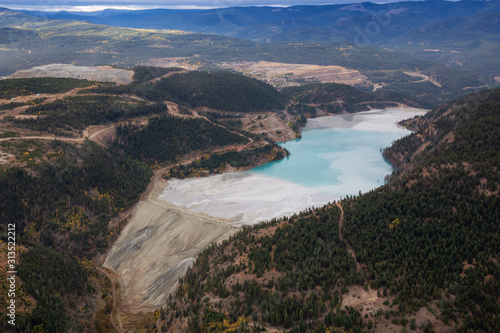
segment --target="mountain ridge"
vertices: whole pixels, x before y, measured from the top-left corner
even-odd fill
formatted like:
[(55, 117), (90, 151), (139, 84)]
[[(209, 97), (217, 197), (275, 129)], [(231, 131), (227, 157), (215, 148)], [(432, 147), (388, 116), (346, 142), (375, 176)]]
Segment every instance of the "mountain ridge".
[[(294, 6), (282, 8), (268, 7), (235, 7), (204, 10), (188, 10), (156, 9), (133, 11), (108, 10), (90, 13), (53, 12), (23, 12), (49, 19), (73, 19), (108, 25), (136, 28), (175, 29), (200, 33), (207, 33), (247, 39), (259, 42), (319, 42), (324, 43), (345, 41), (357, 44), (375, 45), (379, 47), (405, 52), (417, 57), (439, 62), (447, 66), (468, 68), (482, 74), (486, 82), (497, 75), (498, 64), (495, 55), (498, 51), (497, 41), (500, 35), (500, 28), (489, 25), (498, 21), (489, 14), (500, 13), (500, 1), (470, 1), (464, 0), (455, 2), (441, 1), (400, 2), (385, 4), (377, 4), (369, 2), (340, 5), (326, 5)], [(450, 26), (449, 22), (458, 22), (463, 20), (474, 21), (479, 24), (469, 25), (467, 33), (457, 34), (457, 26)], [(467, 44), (473, 45), (480, 42), (480, 52), (474, 52)], [(433, 54), (425, 49), (442, 49), (446, 54)], [(485, 37), (481, 25), (489, 27), (489, 38)], [(447, 35), (451, 36), (451, 40), (435, 38), (438, 31), (440, 36)], [(461, 53), (449, 48), (453, 40)], [(478, 56), (487, 66), (477, 65)]]
[[(398, 29), (394, 29), (392, 33), (400, 34), (412, 27), (418, 27), (439, 20), (464, 17), (487, 12), (500, 11), (500, 5), (495, 1), (461, 1), (457, 2), (437, 1), (423, 1), (421, 2), (401, 2), (385, 4), (377, 4), (369, 2), (361, 2), (357, 4), (317, 5), (303, 5), (280, 8), (272, 7), (235, 7), (199, 10), (155, 9), (133, 11), (127, 10), (106, 10), (89, 13), (61, 12), (21, 11), (28, 14), (53, 19), (69, 19), (86, 20), (93, 23), (102, 23), (127, 27), (165, 29), (175, 29), (195, 32), (212, 33), (249, 39), (272, 38), (273, 32), (266, 37), (251, 37), (251, 31), (253, 26), (260, 24), (273, 26), (278, 29), (277, 33), (284, 33), (288, 30), (309, 26), (316, 26), (324, 28), (333, 27), (337, 24), (343, 22), (341, 26), (352, 28), (355, 24), (362, 28), (367, 23), (375, 19), (386, 31), (401, 15), (403, 23)], [(385, 31), (379, 31), (382, 35), (377, 38), (383, 38)], [(241, 29), (249, 26), (249, 30)], [(290, 41), (295, 39), (284, 39)]]

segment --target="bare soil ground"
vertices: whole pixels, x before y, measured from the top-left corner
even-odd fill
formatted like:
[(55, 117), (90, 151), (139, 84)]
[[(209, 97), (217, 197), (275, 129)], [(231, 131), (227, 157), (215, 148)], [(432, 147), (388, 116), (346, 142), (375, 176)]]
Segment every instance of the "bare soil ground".
[(140, 65), (146, 66), (163, 67), (176, 67), (183, 68), (187, 70), (195, 70), (199, 68), (199, 65), (189, 63), (189, 57), (169, 57), (165, 58), (150, 58), (145, 62)]
[[(348, 293), (343, 295), (342, 302), (342, 307), (347, 306), (351, 306), (359, 310), (365, 322), (372, 321), (374, 325), (374, 332), (378, 333), (393, 332), (402, 332), (404, 327), (406, 331), (410, 331), (410, 319), (414, 319), (416, 330), (413, 332), (423, 332), (422, 328), (430, 322), (434, 332), (453, 332), (455, 328), (443, 324), (438, 315), (439, 311), (435, 305), (431, 305), (427, 307), (422, 308), (412, 316), (407, 315), (403, 317), (391, 314), (387, 320), (384, 313), (389, 312), (398, 312), (398, 305), (393, 305), (394, 297), (390, 296), (382, 296), (380, 290), (366, 289), (361, 286), (351, 286)], [(401, 318), (407, 319), (407, 323), (403, 326), (400, 322)], [(392, 321), (395, 319), (399, 320), (397, 324)], [(376, 315), (378, 311), (382, 311), (381, 315)]]
[(377, 90), (382, 88), (387, 84), (383, 83), (375, 83), (373, 86), (373, 92), (377, 91)]
[[(339, 236), (340, 240), (343, 240), (343, 236), (342, 232), (343, 230), (344, 216), (344, 212), (341, 204), (340, 203), (336, 203), (337, 207), (339, 207), (341, 214), (339, 220)], [(348, 253), (352, 256), (356, 263), (356, 269), (359, 273), (362, 269), (362, 267), (358, 261), (357, 262), (355, 251), (353, 247), (346, 241)]]
[(96, 268), (101, 272), (104, 273), (111, 282), (111, 290), (113, 302), (112, 307), (110, 314), (110, 322), (114, 329), (119, 333), (127, 332), (123, 328), (120, 316), (121, 312), (119, 309), (120, 294), (120, 290), (118, 286), (118, 279), (115, 273), (107, 269)]
[(99, 126), (91, 126), (87, 127), (84, 131), (84, 137), (99, 144), (103, 146), (107, 146), (112, 142), (116, 135), (116, 125), (101, 125)]
[(43, 77), (68, 78), (81, 79), (104, 82), (114, 82), (120, 84), (128, 84), (132, 82), (134, 72), (130, 70), (117, 69), (110, 66), (77, 66), (70, 64), (51, 64), (49, 65), (39, 66), (26, 70), (20, 70), (6, 78), (20, 78)]
[(228, 68), (236, 70), (256, 78), (264, 80), (281, 87), (285, 86), (298, 85), (298, 81), (309, 81), (332, 82), (353, 85), (365, 84), (368, 79), (358, 71), (338, 66), (324, 66), (304, 64), (291, 64), (260, 61), (261, 62), (243, 61), (241, 62), (232, 62), (218, 64), (222, 68)]
[(422, 78), (422, 80), (414, 82), (415, 83), (420, 83), (429, 81), (430, 82), (435, 85), (439, 87), (443, 87), (438, 82), (431, 78), (426, 75), (420, 73), (414, 72), (403, 72), (406, 74), (414, 77), (418, 77)]
[(246, 131), (259, 134), (262, 133), (266, 133), (273, 140), (277, 142), (282, 141), (280, 142), (296, 139), (296, 134), (290, 127), (287, 123), (288, 119), (283, 120), (280, 116), (275, 113), (268, 113), (264, 114), (253, 115), (255, 114), (246, 115), (242, 120), (243, 125), (242, 128)]
[(165, 303), (167, 297), (177, 286), (178, 280), (192, 263), (196, 255), (211, 243), (221, 241), (234, 233), (239, 228), (233, 223), (225, 219), (211, 217), (205, 214), (191, 211), (157, 199), (167, 185), (158, 175), (152, 183), (145, 199), (140, 201), (134, 209), (132, 218), (122, 232), (119, 238), (108, 254), (104, 266), (118, 272), (122, 293), (121, 307), (124, 312), (150, 311), (160, 307)]
[(14, 155), (0, 151), (0, 164), (10, 163), (9, 162), (12, 157), (16, 157)]

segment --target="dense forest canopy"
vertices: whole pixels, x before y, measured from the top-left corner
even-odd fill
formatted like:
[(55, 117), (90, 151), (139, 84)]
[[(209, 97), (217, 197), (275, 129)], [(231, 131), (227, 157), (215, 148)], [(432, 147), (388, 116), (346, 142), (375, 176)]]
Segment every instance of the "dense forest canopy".
[(8, 99), (20, 96), (47, 93), (51, 94), (58, 93), (63, 93), (75, 88), (91, 86), (94, 82), (83, 80), (64, 78), (30, 78), (28, 79), (6, 79), (0, 80), (0, 99)]
[(132, 84), (128, 86), (106, 87), (92, 90), (98, 92), (137, 94), (143, 98), (154, 101), (169, 100), (190, 107), (208, 107), (219, 110), (243, 112), (276, 111), (282, 109), (285, 101), (282, 95), (273, 87), (261, 81), (228, 71), (190, 71), (186, 73), (181, 73), (176, 70), (172, 71), (166, 71), (152, 67), (141, 67), (136, 69), (136, 74), (140, 77), (150, 75), (145, 73), (153, 72), (152, 76), (161, 77), (160, 73), (172, 73), (156, 81), (143, 85)]
[(140, 66), (133, 67), (134, 73), (133, 79), (135, 83), (145, 83), (153, 79), (157, 79), (170, 73), (185, 71), (181, 68), (173, 67), (162, 67)]
[[(450, 105), (446, 105), (412, 121), (420, 127), (417, 132), (396, 142), (385, 154), (391, 160), (399, 167), (396, 172), (404, 174), (387, 186), (372, 192), (344, 205), (346, 209), (346, 238), (355, 247), (359, 262), (365, 264), (375, 287), (385, 286), (407, 306), (413, 306), (417, 298), (423, 305), (433, 299), (438, 299), (443, 301), (442, 320), (462, 323), (463, 330), (484, 331), (500, 329), (498, 296), (500, 288), (500, 270), (497, 262), (500, 248), (499, 227), (500, 208), (499, 196), (500, 182), (499, 173), (500, 153), (495, 147), (500, 140), (500, 89), (471, 95)], [(401, 221), (397, 227), (390, 228), (391, 221)]]
[(151, 119), (146, 127), (140, 128), (133, 125), (127, 124), (118, 127), (117, 132), (118, 138), (114, 145), (117, 148), (122, 149), (131, 156), (149, 161), (165, 162), (170, 161), (174, 161), (180, 156), (196, 150), (205, 150), (214, 147), (220, 147), (234, 144), (247, 143), (248, 139), (244, 136), (236, 133), (231, 132), (222, 126), (215, 125), (202, 118), (187, 119), (171, 116), (161, 116), (156, 118)]
[[(27, 170), (16, 168), (0, 168), (0, 217), (3, 222), (0, 231), (2, 241), (7, 241), (7, 224), (16, 224), (16, 242), (26, 248), (20, 255), (18, 270), (27, 292), (36, 300), (36, 307), (29, 313), (18, 313), (16, 332), (23, 332), (43, 327), (52, 332), (65, 332), (71, 329), (86, 331), (90, 329), (91, 323), (84, 313), (71, 315), (86, 318), (87, 323), (72, 321), (67, 313), (75, 311), (70, 305), (76, 297), (92, 292), (93, 286), (87, 284), (87, 271), (82, 269), (77, 261), (93, 258), (97, 253), (102, 253), (116, 240), (118, 228), (113, 229), (108, 227), (110, 219), (136, 202), (147, 185), (152, 173), (149, 167), (143, 163), (100, 147), (87, 140), (80, 148), (56, 140), (41, 144), (27, 142), (20, 146), (23, 158), (30, 164)], [(6, 321), (2, 321), (2, 328), (7, 329)]]
[(283, 108), (283, 99), (277, 90), (264, 82), (237, 74), (224, 71), (200, 72), (193, 71), (186, 74), (177, 74), (161, 80), (157, 83), (156, 88), (166, 94), (185, 101), (190, 105), (194, 107), (199, 106), (208, 106), (219, 110), (246, 112), (257, 111), (278, 110)]

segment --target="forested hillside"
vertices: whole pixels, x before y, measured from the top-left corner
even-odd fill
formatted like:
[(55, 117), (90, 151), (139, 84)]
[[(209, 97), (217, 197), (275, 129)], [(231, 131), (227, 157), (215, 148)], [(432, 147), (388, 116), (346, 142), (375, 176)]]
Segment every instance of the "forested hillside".
[(500, 89), (472, 95), (411, 121), (418, 128), (417, 132), (396, 142), (385, 154), (398, 165), (397, 171), (403, 174), (388, 186), (345, 204), (346, 216), (345, 227), (347, 240), (353, 245), (359, 261), (366, 265), (374, 287), (384, 286), (400, 299), (404, 308), (408, 309), (437, 300), (443, 322), (452, 322), (464, 330), (481, 331), (500, 330), (499, 312), (500, 268), (498, 264), (500, 244), (499, 232), (500, 206), (499, 198), (500, 180), (499, 176), (500, 156), (498, 149), (500, 121)]
[(285, 8), (263, 7), (243, 7), (223, 8), (192, 11), (165, 9), (126, 11), (113, 11), (109, 10), (91, 13), (47, 12), (25, 12), (45, 18), (81, 20), (94, 23), (124, 27), (166, 29), (176, 29), (201, 33), (209, 33), (241, 38), (263, 42), (305, 42), (324, 43), (346, 41), (358, 44), (369, 44), (409, 54), (456, 68), (463, 67), (484, 75), (485, 82), (492, 79), (487, 76), (498, 75), (498, 43), (500, 6), (497, 1), (418, 1), (387, 3), (374, 3), (366, 2), (355, 4), (304, 5)]
[(93, 89), (94, 92), (139, 94), (142, 98), (154, 101), (160, 101), (167, 100), (191, 107), (203, 106), (226, 111), (247, 112), (254, 112), (274, 110), (278, 110), (283, 108), (284, 99), (276, 89), (261, 81), (226, 71), (192, 71), (185, 73), (175, 73), (152, 67), (135, 67), (135, 74), (139, 81), (146, 81), (141, 77), (160, 75), (155, 73), (171, 72), (172, 74), (155, 82), (139, 86), (135, 84), (126, 86), (106, 87)]
[(398, 93), (386, 91), (378, 91), (374, 93), (365, 92), (348, 85), (331, 83), (326, 84), (314, 84), (297, 87), (289, 87), (285, 88), (281, 91), (291, 102), (289, 108), (289, 112), (309, 113), (313, 118), (317, 114), (316, 109), (332, 114), (348, 112), (349, 113), (365, 111), (372, 109), (381, 109), (390, 107), (394, 107), (401, 103), (414, 107), (430, 107), (429, 103), (423, 102)]
[[(7, 227), (9, 223), (16, 225), (16, 240), (22, 247), (18, 264), (19, 277), (23, 280), (24, 291), (34, 298), (23, 311), (18, 312), (16, 331), (21, 332), (43, 328), (52, 332), (64, 332), (69, 330), (88, 331), (92, 326), (91, 316), (97, 306), (84, 297), (99, 288), (95, 280), (90, 284), (90, 273), (96, 269), (83, 270), (78, 261), (91, 259), (99, 253), (103, 253), (116, 239), (120, 229), (126, 221), (117, 221), (114, 228), (108, 226), (110, 219), (136, 202), (148, 183), (152, 173), (147, 165), (124, 155), (118, 155), (91, 142), (87, 141), (80, 147), (56, 141), (41, 143), (34, 141), (26, 141), (19, 144), (11, 144), (9, 148), (18, 150), (22, 157), (23, 168), (0, 168), (0, 211), (2, 240), (7, 240)], [(87, 311), (79, 312), (68, 304), (86, 305)], [(4, 320), (1, 327), (8, 328)]]
[(157, 79), (168, 74), (184, 71), (184, 69), (175, 67), (166, 67), (168, 68), (161, 67), (139, 66), (135, 66), (133, 70), (134, 70), (134, 74), (133, 79), (135, 83), (145, 83), (151, 80)]
[[(99, 259), (117, 239), (130, 217), (130, 208), (139, 201), (153, 175), (152, 166), (163, 168), (158, 176), (202, 175), (225, 171), (229, 167), (248, 167), (284, 157), (286, 153), (282, 148), (265, 141), (265, 137), (241, 132), (241, 122), (229, 130), (217, 117), (241, 117), (232, 113), (205, 112), (210, 118), (198, 116), (189, 108), (191, 101), (187, 99), (179, 106), (171, 101), (172, 95), (154, 86), (170, 77), (150, 82), (168, 74), (185, 70), (142, 67), (135, 68), (135, 84), (115, 86), (86, 81), (62, 79), (26, 79), (1, 81), (5, 96), (15, 96), (20, 102), (3, 101), (0, 116), (0, 154), (0, 218), (3, 222), (0, 228), (0, 249), (7, 254), (8, 225), (15, 225), (16, 229), (17, 294), (16, 332), (92, 332), (106, 332), (112, 330), (110, 318), (115, 288), (100, 269)], [(281, 106), (284, 99), (277, 90), (254, 79), (231, 73), (195, 73), (182, 83), (186, 86), (193, 80), (192, 94), (216, 94), (203, 100), (202, 105), (213, 103), (242, 107), (242, 115), (253, 108)], [(232, 96), (224, 94), (227, 90), (235, 94), (249, 90), (244, 99), (231, 104)], [(138, 96), (144, 87), (150, 87), (158, 94)], [(3, 306), (0, 314), (5, 315), (8, 298), (2, 296), (0, 302)], [(83, 88), (94, 84), (97, 94), (90, 89), (69, 91), (77, 87)], [(6, 272), (0, 272), (3, 288), (7, 288)], [(12, 330), (3, 320), (0, 330)], [(206, 78), (211, 86), (204, 84), (200, 78)], [(105, 140), (98, 138), (101, 133)], [(46, 94), (41, 98), (38, 93)]]
[(114, 145), (115, 148), (122, 149), (128, 154), (136, 158), (140, 158), (149, 161), (164, 162), (175, 161), (181, 156), (195, 150), (206, 150), (210, 148), (214, 148), (250, 142), (247, 137), (229, 131), (225, 128), (221, 126), (215, 125), (201, 118), (191, 119), (186, 119), (170, 116), (162, 116), (157, 118), (151, 119), (146, 127), (142, 128), (127, 124), (118, 127), (117, 132), (118, 138)]
[(24, 119), (8, 119), (15, 126), (28, 129), (64, 135), (71, 135), (72, 131), (77, 130), (81, 131), (90, 125), (101, 125), (143, 116), (166, 113), (167, 107), (163, 104), (157, 103), (153, 104), (126, 98), (118, 98), (114, 96), (76, 96), (61, 100), (57, 100), (51, 103), (29, 107), (24, 113), (35, 117)]
[(94, 84), (94, 82), (83, 80), (64, 78), (31, 78), (29, 79), (10, 79), (0, 80), (0, 99), (8, 99), (16, 97), (35, 94), (50, 93), (50, 94), (66, 92), (74, 88), (81, 87), (86, 87)]
[[(170, 303), (161, 313), (157, 326), (164, 331), (179, 329), (186, 332), (217, 331), (238, 327), (243, 331), (250, 332), (263, 327), (294, 332), (345, 330), (383, 332), (389, 325), (391, 329), (428, 331), (487, 332), (500, 330), (500, 265), (500, 238), (498, 222), (500, 218), (499, 181), (500, 89), (476, 94), (446, 105), (410, 122), (417, 132), (396, 142), (385, 154), (392, 161), (398, 164), (397, 174), (387, 185), (354, 198), (347, 198), (342, 201), (343, 215), (335, 204), (310, 210), (288, 219), (274, 221), (244, 230), (220, 245), (214, 245), (202, 253), (181, 283)], [(351, 293), (372, 294), (381, 301), (375, 307), (353, 306)]]
[[(286, 8), (277, 8), (270, 6), (217, 8), (193, 11), (170, 9), (155, 9), (131, 11), (115, 10), (98, 11), (93, 13), (47, 12), (26, 12), (31, 14), (58, 19), (85, 20), (89, 22), (125, 27), (159, 29), (178, 29), (188, 31), (217, 34), (257, 40), (288, 41), (302, 41), (325, 42), (339, 40), (354, 41), (360, 34), (355, 26), (363, 27), (370, 22), (376, 21), (384, 28), (376, 34), (366, 33), (364, 43), (375, 43), (399, 36), (410, 30), (415, 29), (435, 21), (465, 17), (469, 15), (498, 11), (500, 6), (494, 1), (475, 1), (439, 2), (422, 1), (418, 2), (382, 3), (367, 2), (355, 4), (344, 3), (325, 5), (299, 5)], [(238, 3), (229, 3), (229, 5), (238, 5)]]
[[(458, 332), (500, 330), (499, 312), (500, 281), (499, 256), (499, 130), (500, 90), (477, 93), (447, 104), (422, 117), (403, 123), (417, 132), (399, 141), (383, 153), (397, 169), (388, 185), (355, 198), (345, 198), (340, 206), (333, 204), (243, 230), (228, 241), (204, 250), (165, 309), (156, 314), (158, 330), (220, 331), (239, 327), (243, 331), (259, 330), (263, 327), (294, 332), (335, 330), (372, 331), (415, 329), (426, 331), (445, 329)], [(198, 176), (225, 171), (230, 167), (247, 167), (284, 157), (287, 152), (265, 141), (266, 134), (255, 135), (241, 131), (242, 118), (259, 128), (268, 116), (293, 126), (320, 112), (349, 112), (399, 103), (424, 106), (420, 101), (391, 91), (364, 92), (345, 85), (321, 84), (277, 90), (257, 80), (229, 72), (187, 72), (137, 66), (134, 84), (93, 88), (60, 100), (29, 100), (30, 107), (8, 106), (0, 121), (5, 140), (0, 146), (10, 165), (0, 167), (0, 210), (2, 242), (7, 239), (6, 224), (14, 222), (20, 247), (18, 255), (19, 298), (18, 331), (110, 331), (111, 285), (91, 260), (100, 257), (117, 238), (128, 218), (121, 214), (139, 200), (153, 174), (150, 166), (165, 167), (164, 177)], [(81, 137), (90, 125), (99, 125), (110, 132), (110, 148)], [(30, 80), (22, 80), (5, 90), (31, 96), (40, 90)], [(89, 82), (55, 80), (49, 94), (87, 86)], [(53, 133), (78, 136), (70, 144), (52, 139)], [(28, 138), (48, 133), (52, 134), (41, 141)], [(207, 107), (211, 110), (193, 112), (195, 107)], [(404, 77), (400, 72), (393, 81)]]
[(287, 156), (288, 152), (284, 149), (276, 144), (266, 144), (266, 145), (251, 149), (239, 151), (235, 149), (224, 152), (210, 154), (202, 157), (187, 165), (177, 165), (169, 170), (169, 177), (181, 179), (189, 177), (198, 177), (202, 175), (220, 173), (226, 171), (230, 168), (247, 168), (273, 161), (277, 161)]
[(498, 73), (499, 59), (494, 55), (499, 51), (498, 40), (498, 35), (500, 31), (500, 8), (472, 16), (467, 15), (435, 22), (421, 27), (412, 29), (402, 35), (383, 43), (385, 47), (391, 47), (398, 51), (408, 53), (426, 59), (453, 66), (462, 66), (487, 76)]

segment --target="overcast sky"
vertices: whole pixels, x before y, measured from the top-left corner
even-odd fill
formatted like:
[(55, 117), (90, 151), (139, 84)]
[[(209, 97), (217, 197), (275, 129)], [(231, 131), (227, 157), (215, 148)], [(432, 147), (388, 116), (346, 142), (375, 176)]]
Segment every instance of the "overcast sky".
[[(123, 9), (169, 8), (177, 8), (181, 9), (196, 8), (213, 8), (243, 6), (282, 6), (301, 5), (352, 3), (363, 2), (363, 0), (333, 0), (329, 1), (313, 0), (306, 1), (304, 0), (210, 0), (206, 1), (198, 0), (187, 0), (183, 1), (177, 0), (149, 0), (144, 2), (135, 0), (98, 0), (78, 1), (56, 0), (0, 0), (0, 7), (5, 7), (13, 9), (27, 9), (48, 10), (52, 11), (57, 10), (66, 10), (89, 11), (100, 10), (108, 8)], [(396, 0), (372, 0), (372, 2), (393, 2)]]

